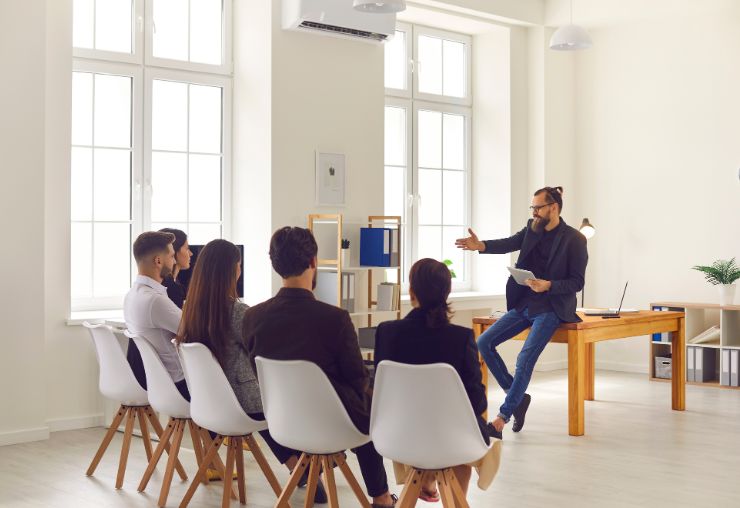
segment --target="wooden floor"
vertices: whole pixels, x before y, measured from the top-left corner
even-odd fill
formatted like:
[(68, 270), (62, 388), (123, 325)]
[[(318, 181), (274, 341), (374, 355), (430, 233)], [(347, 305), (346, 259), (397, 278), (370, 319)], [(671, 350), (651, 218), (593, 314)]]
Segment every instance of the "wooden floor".
[[(483, 492), (472, 486), (469, 495), (472, 507), (510, 506), (519, 508), (536, 507), (740, 507), (740, 391), (687, 386), (687, 412), (670, 411), (670, 384), (649, 382), (644, 375), (597, 371), (596, 401), (586, 403), (586, 437), (567, 436), (567, 372), (536, 373), (529, 391), (533, 396), (525, 430), (520, 434), (505, 430), (502, 467), (490, 490)], [(136, 486), (145, 468), (145, 454), (138, 437), (133, 443), (123, 490), (113, 490), (121, 434), (117, 435), (93, 478), (84, 477), (84, 472), (104, 433), (103, 428), (54, 433), (49, 441), (0, 447), (0, 507), (155, 507), (164, 464), (159, 467), (145, 494), (136, 493)], [(246, 459), (248, 507), (272, 507), (275, 498), (252, 460)], [(190, 507), (220, 507), (220, 482), (198, 490)], [(175, 477), (167, 506), (177, 506), (188, 485)], [(347, 485), (339, 478), (340, 503), (348, 508), (357, 505)], [(194, 471), (194, 455), (186, 451), (181, 459), (188, 473)], [(491, 390), (492, 409), (499, 407), (503, 393)], [(272, 459), (279, 481), (286, 482), (287, 472)], [(295, 493), (292, 506), (302, 506), (305, 489)], [(359, 479), (356, 461), (352, 455), (350, 462)], [(393, 492), (401, 491), (391, 480)], [(419, 501), (419, 507), (432, 505)]]

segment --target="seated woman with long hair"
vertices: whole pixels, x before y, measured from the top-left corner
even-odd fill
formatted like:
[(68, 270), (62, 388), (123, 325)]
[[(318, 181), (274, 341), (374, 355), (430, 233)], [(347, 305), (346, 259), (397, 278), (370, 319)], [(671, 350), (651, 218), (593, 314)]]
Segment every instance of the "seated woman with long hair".
[[(500, 437), (482, 416), (487, 409), (487, 400), (484, 386), (481, 381), (481, 374), (476, 343), (471, 329), (449, 323), (451, 312), (447, 301), (451, 288), (451, 273), (446, 265), (433, 259), (427, 258), (417, 261), (412, 267), (409, 274), (409, 295), (413, 309), (401, 320), (383, 322), (377, 327), (374, 359), (376, 365), (385, 359), (402, 363), (419, 365), (437, 363), (447, 363), (456, 370), (464, 386), (477, 419), (483, 437), (488, 444), (491, 436)], [(471, 465), (461, 465), (453, 469), (465, 493), (471, 476)], [(435, 483), (431, 481), (423, 486), (419, 498), (432, 502), (440, 500)]]
[[(248, 306), (238, 300), (237, 281), (241, 273), (241, 255), (239, 249), (228, 240), (218, 239), (207, 243), (200, 252), (191, 276), (178, 334), (176, 338), (178, 342), (198, 342), (207, 346), (220, 364), (242, 408), (253, 419), (264, 420), (260, 391), (256, 375), (249, 360), (241, 334), (244, 313)], [(279, 444), (270, 436), (269, 430), (259, 432), (278, 460), (292, 470), (297, 463), (299, 453)], [(320, 482), (315, 498), (319, 503), (326, 494)]]

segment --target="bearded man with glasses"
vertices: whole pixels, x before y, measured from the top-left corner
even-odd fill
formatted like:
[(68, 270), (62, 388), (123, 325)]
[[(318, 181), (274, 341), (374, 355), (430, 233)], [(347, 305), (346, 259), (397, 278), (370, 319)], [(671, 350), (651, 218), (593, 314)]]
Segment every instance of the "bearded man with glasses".
[[(576, 229), (567, 225), (561, 216), (563, 187), (545, 187), (535, 192), (530, 208), (532, 216), (526, 227), (511, 237), (503, 239), (480, 241), (475, 233), (469, 228), (469, 237), (456, 240), (456, 247), (485, 254), (504, 254), (520, 250), (516, 268), (532, 271), (536, 278), (526, 280), (526, 286), (517, 284), (513, 277), (509, 277), (506, 287), (507, 313), (480, 335), (477, 342), (478, 348), (489, 369), (507, 395), (492, 426), (500, 433), (513, 415), (514, 419), (513, 432), (519, 432), (523, 427), (526, 413), (532, 398), (526, 392), (536, 361), (562, 322), (581, 322), (576, 313), (576, 293), (583, 288), (588, 257), (585, 237)], [(496, 348), (526, 329), (532, 327), (517, 358), (515, 374), (511, 375)]]

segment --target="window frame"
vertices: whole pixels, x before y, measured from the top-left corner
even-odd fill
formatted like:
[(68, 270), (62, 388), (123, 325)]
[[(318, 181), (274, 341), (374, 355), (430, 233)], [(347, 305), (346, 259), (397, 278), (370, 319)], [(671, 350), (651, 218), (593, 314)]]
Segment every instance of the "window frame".
[[(143, 147), (142, 141), (143, 137), (142, 129), (136, 127), (143, 122), (142, 111), (139, 106), (142, 100), (142, 70), (139, 66), (123, 63), (83, 60), (85, 59), (73, 59), (72, 72), (79, 72), (131, 77), (132, 81), (131, 110), (131, 151), (132, 155), (131, 160), (131, 217), (130, 221), (132, 236), (142, 229), (142, 218), (136, 209), (136, 199), (140, 194), (140, 185), (142, 173)], [(121, 306), (120, 296), (111, 296), (80, 298), (73, 298), (70, 292), (71, 307), (73, 311), (83, 311), (115, 308)], [(135, 273), (136, 265), (131, 255), (130, 275)], [(89, 222), (93, 225), (97, 222), (110, 222), (108, 221), (72, 221), (70, 209), (70, 225), (76, 222)], [(94, 270), (95, 257), (89, 269)], [(82, 146), (70, 144), (70, 147)]]
[[(413, 217), (412, 213), (414, 204), (415, 195), (413, 187), (413, 147), (411, 143), (413, 139), (413, 103), (411, 98), (405, 98), (390, 96), (386, 96), (384, 106), (384, 117), (385, 115), (385, 107), (399, 107), (405, 110), (406, 128), (405, 149), (404, 190), (403, 217), (404, 221), (403, 226), (403, 245), (413, 247), (415, 234), (412, 223)], [(402, 291), (408, 291), (408, 270), (411, 266), (413, 261), (413, 254), (417, 251), (404, 247), (403, 252), (402, 267), (406, 267), (402, 272)], [(387, 165), (384, 159), (384, 173)]]
[(395, 31), (403, 31), (406, 35), (405, 59), (406, 63), (406, 88), (404, 89), (385, 87), (385, 93), (386, 97), (399, 97), (411, 100), (413, 93), (413, 88), (414, 84), (413, 79), (413, 69), (414, 65), (410, 42), (412, 42), (414, 37), (413, 29), (413, 25), (397, 21)]
[(142, 203), (143, 231), (151, 227), (152, 163), (152, 89), (154, 80), (164, 80), (190, 84), (221, 87), (223, 91), (222, 106), (222, 183), (221, 206), (221, 233), (223, 238), (229, 237), (231, 232), (231, 221), (226, 219), (231, 207), (231, 193), (226, 191), (231, 189), (231, 128), (232, 86), (233, 82), (229, 77), (168, 69), (156, 68), (147, 68), (144, 73), (145, 88), (144, 99), (144, 123), (149, 127), (144, 138), (143, 193), (148, 198)]
[[(454, 104), (464, 106), (471, 107), (473, 102), (472, 93), (472, 36), (423, 26), (413, 25), (413, 47), (412, 49), (414, 66), (413, 73), (413, 88), (412, 97), (416, 100), (439, 103)], [(423, 93), (419, 91), (419, 73), (420, 65), (418, 57), (418, 40), (419, 36), (429, 36), (461, 43), (465, 44), (466, 49), (465, 54), (465, 69), (466, 79), (464, 87), (465, 93), (465, 97), (459, 98), (438, 94)]]
[[(131, 153), (132, 157), (131, 194), (131, 240), (151, 226), (151, 140), (152, 132), (151, 87), (152, 79), (165, 79), (204, 85), (219, 86), (223, 88), (222, 111), (222, 172), (221, 195), (221, 238), (230, 238), (232, 231), (232, 157), (233, 129), (232, 120), (233, 88), (232, 39), (233, 13), (232, 0), (222, 0), (222, 65), (218, 66), (155, 58), (150, 57), (152, 29), (151, 16), (153, 5), (151, 0), (132, 0), (132, 53), (123, 53), (87, 48), (72, 47), (73, 60), (72, 72), (85, 72), (128, 76), (132, 77)], [(71, 312), (121, 309), (123, 295), (99, 297), (72, 298), (71, 289), (69, 295)], [(130, 252), (132, 282), (136, 273), (136, 264)], [(72, 225), (71, 209), (67, 209), (68, 223)], [(94, 255), (90, 270), (94, 269)], [(67, 191), (71, 194), (71, 186)]]
[[(419, 208), (420, 200), (419, 192), (418, 137), (418, 113), (420, 109), (460, 115), (464, 116), (465, 139), (464, 162), (465, 185), (464, 228), (468, 227), (472, 219), (472, 132), (473, 114), (472, 91), (472, 36), (418, 25), (397, 22), (396, 29), (407, 33), (405, 52), (409, 62), (406, 81), (409, 86), (406, 90), (385, 87), (385, 106), (402, 107), (406, 109), (406, 189), (404, 207), (406, 222), (404, 241), (409, 248), (404, 249), (404, 261), (409, 268), (418, 256)], [(419, 35), (428, 35), (465, 44), (466, 97), (460, 98), (418, 92), (417, 40)], [(469, 291), (473, 286), (474, 271), (471, 253), (463, 251), (464, 263), (464, 277), (452, 279), (452, 291)], [(405, 272), (402, 287), (403, 292), (408, 292), (408, 280)]]
[[(134, 64), (141, 64), (143, 57), (144, 39), (143, 20), (144, 0), (131, 0), (132, 8), (132, 22), (131, 27), (132, 45), (132, 49), (130, 53), (126, 53), (90, 48), (84, 48), (72, 47), (74, 59), (101, 60), (111, 62), (120, 62)], [(97, 28), (93, 18), (93, 33), (96, 33)], [(95, 12), (99, 0), (94, 0), (95, 7), (93, 12)], [(72, 0), (72, 9), (74, 9), (74, 0)]]
[[(232, 0), (222, 0), (222, 61), (220, 65), (184, 61), (157, 57), (153, 56), (153, 39), (155, 24), (153, 17), (153, 4), (155, 0), (147, 0), (145, 8), (144, 20), (147, 20), (144, 32), (144, 39), (146, 51), (144, 57), (144, 66), (166, 68), (176, 70), (218, 74), (231, 76), (233, 69), (233, 52), (232, 43), (233, 37), (232, 4)], [(190, 26), (188, 32), (188, 43), (190, 40)], [(190, 7), (190, 0), (181, 0), (188, 2), (188, 10)]]
[[(414, 100), (413, 105), (413, 124), (412, 141), (413, 145), (412, 190), (414, 211), (411, 215), (413, 232), (412, 249), (414, 256), (418, 256), (419, 206), (423, 197), (419, 193), (418, 118), (418, 110), (425, 110), (460, 115), (464, 116), (465, 139), (464, 162), (464, 169), (460, 171), (465, 174), (465, 186), (466, 202), (464, 208), (464, 228), (471, 223), (472, 211), (472, 169), (471, 165), (472, 157), (472, 108), (451, 104)], [(470, 253), (463, 250), (465, 269), (465, 277), (452, 279), (452, 291), (469, 291), (472, 286), (472, 271)], [(444, 187), (442, 184), (442, 202), (441, 207), (444, 201)], [(438, 227), (445, 227), (444, 222)], [(441, 167), (439, 171), (446, 171)]]

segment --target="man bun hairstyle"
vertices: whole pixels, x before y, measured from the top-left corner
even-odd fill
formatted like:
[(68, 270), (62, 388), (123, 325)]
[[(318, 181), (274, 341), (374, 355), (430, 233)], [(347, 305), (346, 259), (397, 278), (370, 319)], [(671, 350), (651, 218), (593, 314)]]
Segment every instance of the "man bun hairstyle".
[(426, 324), (428, 328), (438, 328), (448, 324), (452, 312), (447, 302), (451, 289), (451, 276), (449, 268), (443, 263), (430, 258), (424, 258), (419, 260), (411, 267), (409, 275), (410, 286), (419, 304), (421, 310), (425, 312)]
[(553, 202), (558, 204), (559, 210), (561, 213), (563, 208), (563, 202), (562, 198), (563, 192), (563, 186), (558, 186), (554, 187), (544, 187), (538, 190), (534, 193), (534, 197), (542, 193), (546, 193), (547, 195), (548, 202)]
[(273, 269), (284, 279), (302, 274), (310, 265), (312, 259), (317, 255), (318, 247), (312, 232), (304, 228), (287, 226), (276, 230), (271, 239), (269, 253)]
[(133, 254), (137, 263), (141, 262), (147, 256), (161, 253), (167, 250), (167, 246), (171, 244), (175, 241), (175, 235), (171, 233), (158, 231), (150, 231), (142, 233), (138, 236), (133, 245)]

